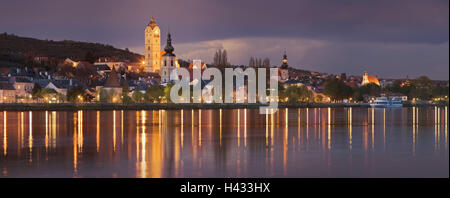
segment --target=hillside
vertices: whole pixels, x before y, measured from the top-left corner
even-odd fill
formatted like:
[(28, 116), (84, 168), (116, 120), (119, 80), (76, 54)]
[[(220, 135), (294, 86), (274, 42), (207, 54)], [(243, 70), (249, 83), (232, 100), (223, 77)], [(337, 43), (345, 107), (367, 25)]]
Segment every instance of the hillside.
[(87, 54), (89, 53), (94, 57), (117, 57), (122, 60), (138, 61), (142, 56), (138, 54), (124, 50), (115, 48), (112, 46), (103, 44), (95, 43), (82, 42), (67, 40), (62, 41), (42, 40), (31, 38), (27, 38), (4, 33), (0, 35), (0, 62), (5, 63), (9, 62), (13, 64), (16, 62), (22, 62), (30, 54), (41, 54), (50, 58), (53, 58), (57, 60), (63, 60), (69, 57), (74, 59), (83, 60), (85, 59)]

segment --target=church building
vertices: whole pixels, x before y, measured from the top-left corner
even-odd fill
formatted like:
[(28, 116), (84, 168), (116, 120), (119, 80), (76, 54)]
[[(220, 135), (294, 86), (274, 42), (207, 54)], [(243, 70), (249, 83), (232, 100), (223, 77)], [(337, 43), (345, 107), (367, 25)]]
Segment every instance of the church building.
[(178, 62), (177, 64), (176, 55), (172, 52), (174, 52), (174, 48), (172, 45), (172, 41), (170, 31), (168, 34), (167, 43), (164, 49), (164, 53), (162, 56), (162, 60), (161, 75), (161, 81), (162, 83), (166, 83), (170, 82), (170, 76), (172, 72), (175, 68), (179, 67)]
[(106, 80), (103, 86), (97, 86), (96, 89), (98, 93), (97, 98), (98, 101), (106, 100), (106, 102), (114, 102), (112, 103), (120, 102), (123, 89), (121, 85), (119, 75), (116, 71), (115, 67), (113, 66), (112, 70)]
[(364, 73), (362, 81), (362, 86), (367, 85), (372, 83), (377, 85), (380, 86), (380, 84), (378, 78), (374, 76), (368, 75), (368, 74), (365, 70)]

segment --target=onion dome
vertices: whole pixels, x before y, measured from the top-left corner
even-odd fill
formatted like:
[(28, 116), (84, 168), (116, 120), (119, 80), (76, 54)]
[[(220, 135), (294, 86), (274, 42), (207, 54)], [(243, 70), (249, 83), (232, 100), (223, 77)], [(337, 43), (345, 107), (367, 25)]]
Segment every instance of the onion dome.
[(170, 31), (168, 34), (167, 43), (164, 49), (165, 53), (163, 56), (175, 56), (174, 52), (173, 54), (174, 50), (174, 47), (172, 45), (172, 41)]
[(282, 69), (288, 69), (288, 65), (286, 51), (283, 56), (282, 65), (279, 67)]

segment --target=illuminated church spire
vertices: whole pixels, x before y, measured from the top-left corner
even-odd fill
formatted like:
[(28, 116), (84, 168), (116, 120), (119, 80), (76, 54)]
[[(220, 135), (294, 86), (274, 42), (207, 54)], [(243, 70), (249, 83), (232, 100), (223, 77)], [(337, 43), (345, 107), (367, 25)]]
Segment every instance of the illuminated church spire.
[(289, 80), (289, 76), (288, 63), (286, 51), (285, 49), (282, 61), (282, 64), (279, 69), (280, 73), (280, 76), (279, 81), (284, 82), (288, 80)]
[(283, 69), (287, 69), (288, 67), (288, 63), (286, 51), (284, 51), (283, 59), (282, 60), (282, 64), (281, 68)]
[(160, 30), (158, 26), (155, 21), (154, 17), (152, 16), (151, 20), (147, 26), (145, 30), (145, 72), (159, 72), (161, 67), (161, 53), (160, 34)]

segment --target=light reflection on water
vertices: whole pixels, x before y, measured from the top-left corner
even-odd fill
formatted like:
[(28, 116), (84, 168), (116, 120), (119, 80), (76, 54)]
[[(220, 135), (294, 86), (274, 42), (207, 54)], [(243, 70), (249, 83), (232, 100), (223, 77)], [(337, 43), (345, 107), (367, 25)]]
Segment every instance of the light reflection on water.
[(437, 107), (423, 108), (414, 107), (399, 109), (347, 108), (321, 108), (279, 109), (274, 115), (260, 115), (258, 109), (213, 110), (97, 111), (52, 111), (4, 112), (0, 115), (2, 122), (0, 168), (0, 177), (213, 177), (448, 177), (449, 162), (448, 153), (447, 107)]

